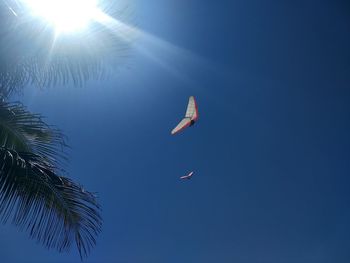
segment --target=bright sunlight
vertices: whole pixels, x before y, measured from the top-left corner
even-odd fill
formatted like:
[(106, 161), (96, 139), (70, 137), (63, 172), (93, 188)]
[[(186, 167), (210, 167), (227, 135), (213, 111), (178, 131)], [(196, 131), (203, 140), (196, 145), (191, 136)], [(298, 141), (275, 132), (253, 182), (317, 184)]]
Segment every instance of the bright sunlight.
[(85, 28), (94, 17), (98, 10), (97, 5), (97, 0), (22, 0), (28, 7), (31, 11), (33, 15), (41, 17), (54, 26), (58, 32), (70, 32), (78, 30)]

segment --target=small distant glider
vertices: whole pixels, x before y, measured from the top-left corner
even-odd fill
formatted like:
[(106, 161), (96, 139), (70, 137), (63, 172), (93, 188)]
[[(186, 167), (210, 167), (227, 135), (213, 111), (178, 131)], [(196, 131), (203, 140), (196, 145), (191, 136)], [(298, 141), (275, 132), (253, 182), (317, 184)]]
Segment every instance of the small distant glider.
[(171, 134), (173, 135), (179, 132), (189, 126), (192, 126), (198, 119), (198, 108), (194, 97), (192, 95), (189, 99), (189, 100), (185, 116), (176, 127), (172, 130)]
[(191, 172), (187, 175), (185, 176), (181, 176), (180, 179), (191, 179), (192, 176), (194, 172), (193, 171)]

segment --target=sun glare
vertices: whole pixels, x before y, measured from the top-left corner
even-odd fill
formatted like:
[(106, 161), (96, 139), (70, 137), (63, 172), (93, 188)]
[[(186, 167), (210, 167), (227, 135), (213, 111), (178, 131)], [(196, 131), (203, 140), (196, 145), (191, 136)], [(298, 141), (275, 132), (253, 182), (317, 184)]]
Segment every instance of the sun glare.
[(85, 27), (86, 27), (93, 18), (97, 11), (97, 0), (21, 0), (28, 6), (31, 11), (33, 15), (41, 17), (54, 26), (58, 32), (70, 32), (83, 29)]

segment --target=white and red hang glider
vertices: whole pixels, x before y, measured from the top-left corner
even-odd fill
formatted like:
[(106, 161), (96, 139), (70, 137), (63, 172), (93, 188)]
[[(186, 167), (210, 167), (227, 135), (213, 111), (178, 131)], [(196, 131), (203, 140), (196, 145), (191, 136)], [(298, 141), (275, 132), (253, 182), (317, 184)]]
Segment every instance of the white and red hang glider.
[(173, 135), (179, 132), (189, 126), (192, 126), (198, 119), (198, 109), (197, 104), (194, 97), (192, 95), (189, 99), (185, 116), (176, 127), (172, 130), (171, 134)]
[(191, 179), (192, 176), (194, 172), (193, 171), (191, 172), (187, 175), (185, 176), (181, 176), (180, 179)]

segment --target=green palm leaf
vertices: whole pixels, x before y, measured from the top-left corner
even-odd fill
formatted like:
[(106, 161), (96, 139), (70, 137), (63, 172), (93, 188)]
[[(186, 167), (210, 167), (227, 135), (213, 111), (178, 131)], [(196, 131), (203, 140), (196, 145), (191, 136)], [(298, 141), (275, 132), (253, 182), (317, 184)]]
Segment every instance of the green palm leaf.
[(96, 242), (96, 238), (101, 229), (101, 218), (99, 214), (99, 208), (95, 196), (70, 180), (57, 174), (61, 171), (58, 166), (60, 162), (58, 156), (64, 157), (63, 149), (65, 145), (62, 135), (58, 130), (52, 129), (44, 123), (39, 115), (30, 114), (20, 103), (0, 103), (0, 140), (2, 144), (0, 148), (0, 219), (5, 223), (10, 220), (21, 229), (27, 231), (32, 238), (37, 240), (48, 248), (56, 248), (59, 252), (68, 251), (75, 242), (81, 257), (85, 258)]

